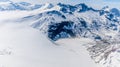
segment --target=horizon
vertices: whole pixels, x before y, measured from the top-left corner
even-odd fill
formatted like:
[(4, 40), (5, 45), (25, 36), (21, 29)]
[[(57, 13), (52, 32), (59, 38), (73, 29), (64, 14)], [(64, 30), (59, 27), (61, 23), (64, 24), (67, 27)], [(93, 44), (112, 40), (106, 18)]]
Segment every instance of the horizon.
[(53, 0), (55, 1), (51, 0), (33, 0), (35, 1), (31, 0), (9, 0), (15, 2), (19, 2), (23, 1), (24, 2), (28, 2), (34, 4), (41, 4), (50, 3), (54, 4), (61, 3), (75, 5), (76, 4), (85, 3), (85, 4), (94, 8), (99, 9), (103, 8), (105, 6), (109, 6), (111, 8), (116, 8), (120, 9), (119, 2), (120, 4), (120, 0), (96, 0), (98, 1), (92, 0), (87, 1), (89, 0)]

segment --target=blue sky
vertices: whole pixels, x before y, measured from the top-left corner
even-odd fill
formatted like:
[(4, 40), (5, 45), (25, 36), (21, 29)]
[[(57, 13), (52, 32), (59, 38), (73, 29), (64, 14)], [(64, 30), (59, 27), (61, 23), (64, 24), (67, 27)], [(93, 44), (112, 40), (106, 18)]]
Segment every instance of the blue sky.
[(11, 0), (13, 1), (17, 1), (15, 2), (20, 1), (25, 1), (33, 3), (40, 3), (40, 4), (48, 2), (46, 3), (56, 3), (60, 2), (70, 4), (75, 4), (82, 3), (86, 3), (88, 5), (93, 6), (91, 7), (102, 8), (103, 6), (116, 7), (120, 9), (120, 0)]

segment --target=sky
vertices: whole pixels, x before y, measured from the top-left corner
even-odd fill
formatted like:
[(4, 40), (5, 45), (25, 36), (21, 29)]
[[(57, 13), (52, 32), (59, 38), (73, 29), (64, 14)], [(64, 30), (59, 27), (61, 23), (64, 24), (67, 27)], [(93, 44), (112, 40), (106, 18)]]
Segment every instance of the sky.
[(46, 3), (55, 3), (53, 4), (57, 3), (62, 2), (62, 3), (73, 4), (85, 3), (86, 4), (96, 8), (101, 8), (105, 6), (108, 6), (112, 8), (115, 7), (120, 9), (120, 0), (11, 0), (16, 2), (20, 1), (24, 1), (32, 3), (37, 3), (41, 4)]

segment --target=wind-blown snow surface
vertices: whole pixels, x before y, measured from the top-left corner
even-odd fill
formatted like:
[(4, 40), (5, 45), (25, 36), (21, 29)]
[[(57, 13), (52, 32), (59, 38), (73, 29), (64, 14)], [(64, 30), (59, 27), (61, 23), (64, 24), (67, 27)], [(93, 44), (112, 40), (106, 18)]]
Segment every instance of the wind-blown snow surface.
[(11, 20), (23, 17), (24, 16), (30, 15), (33, 12), (19, 11), (11, 11), (7, 12), (0, 12), (0, 67), (102, 67), (94, 63), (93, 59), (92, 61), (86, 50), (79, 41), (79, 39), (69, 39), (61, 40), (57, 41), (58, 44), (62, 44), (60, 45), (56, 45), (50, 41), (49, 40), (49, 39), (38, 30), (33, 28), (29, 26), (27, 21), (23, 23), (10, 21)]

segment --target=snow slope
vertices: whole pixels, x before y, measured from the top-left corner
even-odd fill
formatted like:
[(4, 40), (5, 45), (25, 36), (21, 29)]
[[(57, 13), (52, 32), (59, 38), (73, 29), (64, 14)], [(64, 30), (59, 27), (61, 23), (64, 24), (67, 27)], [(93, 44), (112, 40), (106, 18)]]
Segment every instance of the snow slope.
[(62, 4), (60, 3), (56, 5), (54, 5), (46, 3), (40, 8), (35, 10), (29, 11), (6, 11), (0, 12), (0, 38), (1, 42), (0, 43), (0, 60), (0, 65), (3, 67), (36, 67), (34, 66), (43, 67), (94, 67), (118, 67), (120, 66), (116, 63), (119, 63), (119, 53), (120, 45), (119, 47), (120, 41), (119, 43), (120, 35), (119, 36), (120, 28), (120, 17), (115, 13), (119, 13), (119, 9), (110, 9), (107, 7), (100, 10), (97, 10), (90, 7), (82, 3), (83, 4), (72, 5), (66, 4)]
[[(83, 62), (80, 62), (82, 64), (80, 64), (81, 66), (82, 67), (100, 67), (103, 65), (95, 64), (93, 60), (92, 61), (88, 52), (85, 47), (85, 44), (87, 44), (94, 41), (91, 40), (86, 38), (82, 38), (78, 39), (80, 38), (76, 38), (74, 39), (62, 39), (55, 42), (61, 46), (59, 47), (61, 47), (74, 53), (80, 57), (80, 60)], [(79, 65), (74, 66), (76, 67)], [(79, 63), (79, 61), (77, 61), (78, 63)]]
[[(25, 22), (21, 23), (19, 22), (7, 21), (8, 20), (17, 19), (23, 16), (24, 15), (20, 15), (21, 13), (25, 15), (24, 16), (31, 14), (31, 12), (19, 11), (13, 11), (11, 12), (0, 12), (0, 32), (0, 66), (3, 67), (82, 67), (100, 67), (96, 64), (95, 64), (93, 60), (91, 59), (86, 50), (80, 43), (80, 46), (78, 41), (79, 40), (70, 40), (73, 41), (71, 42), (76, 44), (73, 48), (71, 47), (73, 44), (66, 42), (64, 41), (71, 41), (69, 40), (65, 40), (59, 42), (64, 44), (59, 45), (56, 45), (50, 41), (47, 37), (38, 30), (33, 28), (28, 25), (29, 22)], [(69, 43), (71, 44), (70, 48), (70, 50), (67, 46)], [(80, 49), (78, 55), (76, 52), (79, 48)], [(73, 49), (75, 49), (75, 52), (74, 51)], [(79, 45), (79, 47), (76, 46)], [(77, 41), (78, 43), (76, 43)], [(16, 14), (13, 14), (14, 13)], [(76, 49), (77, 47), (77, 50)]]

